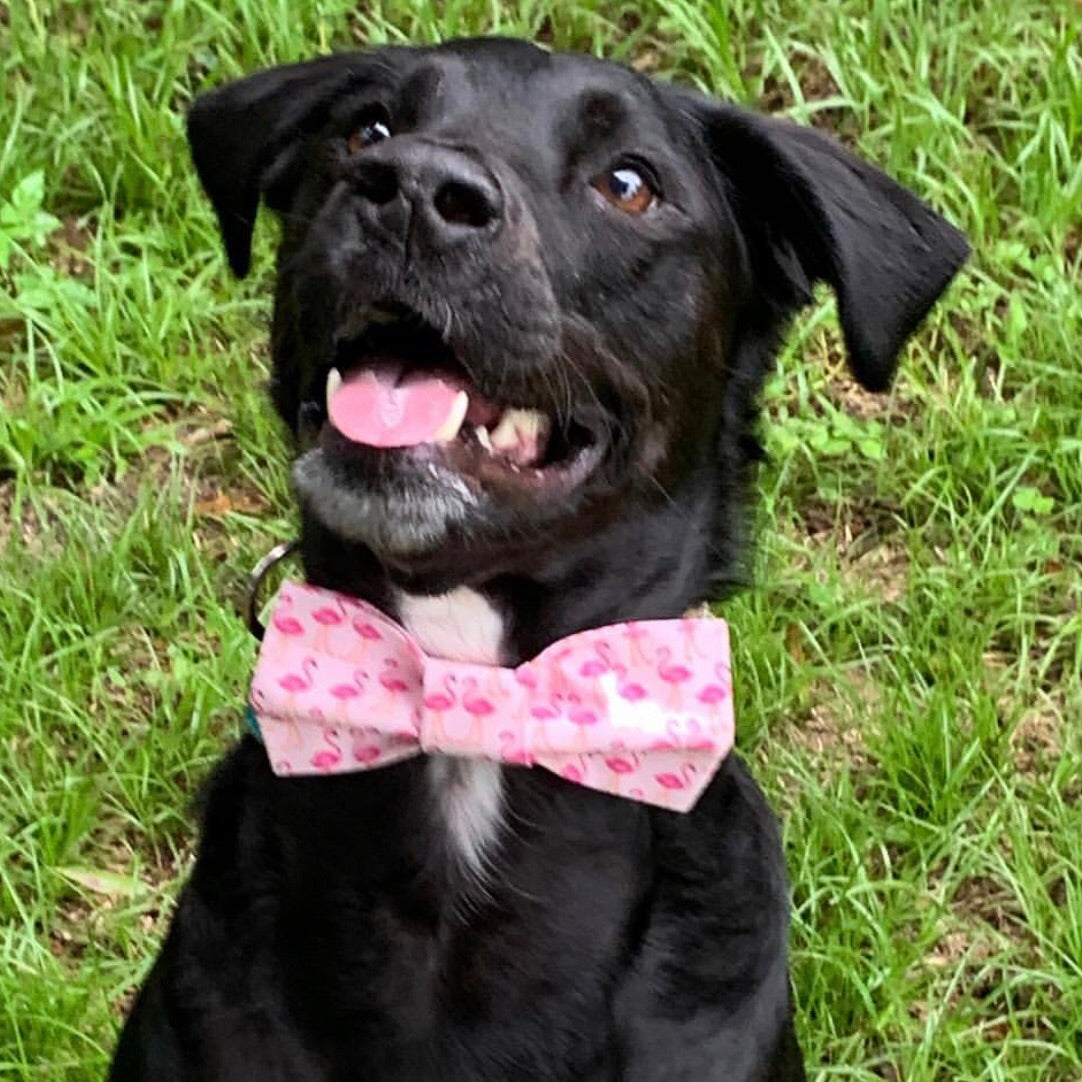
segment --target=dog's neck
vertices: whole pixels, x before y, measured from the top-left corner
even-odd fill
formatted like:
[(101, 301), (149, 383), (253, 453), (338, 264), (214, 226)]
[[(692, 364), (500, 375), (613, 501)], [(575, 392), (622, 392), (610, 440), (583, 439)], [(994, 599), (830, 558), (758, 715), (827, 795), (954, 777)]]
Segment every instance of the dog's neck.
[(535, 655), (556, 640), (582, 630), (627, 620), (676, 618), (709, 596), (711, 577), (718, 567), (715, 491), (707, 490), (709, 499), (696, 506), (675, 501), (633, 514), (603, 530), (529, 553), (525, 542), (522, 566), (494, 566), (489, 574), (450, 575), (439, 571), (407, 575), (383, 565), (366, 547), (341, 541), (310, 519), (304, 525), (303, 552), (308, 581), (369, 601), (411, 629), (432, 654), (457, 660), (515, 665)]
[[(557, 546), (530, 571), (500, 569), (490, 576), (472, 576), (469, 585), (434, 576), (418, 582), (391, 572), (365, 547), (347, 545), (310, 521), (305, 522), (303, 549), (306, 571), (310, 582), (363, 598), (399, 620), (429, 654), (452, 660), (492, 664), (516, 664), (535, 655), (556, 639), (583, 629), (631, 619), (676, 617), (704, 597), (713, 563), (713, 507), (688, 508), (673, 501), (649, 514), (639, 514), (567, 547)], [(502, 767), (492, 762), (433, 756), (426, 769), (434, 819), (442, 825), (450, 862), (475, 886), (484, 883), (503, 824), (504, 785)]]
[(503, 642), (506, 629), (504, 620), (497, 608), (479, 592), (466, 587), (458, 587), (446, 593), (426, 596), (396, 591), (396, 609), (399, 620), (429, 655), (450, 660), (494, 665), (500, 664), (504, 656)]

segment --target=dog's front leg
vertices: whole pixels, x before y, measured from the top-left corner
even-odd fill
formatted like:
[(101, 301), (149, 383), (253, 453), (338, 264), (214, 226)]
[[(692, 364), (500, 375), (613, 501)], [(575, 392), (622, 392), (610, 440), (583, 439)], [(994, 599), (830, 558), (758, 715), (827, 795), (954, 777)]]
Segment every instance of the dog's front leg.
[(683, 817), (660, 811), (654, 815), (654, 884), (639, 923), (635, 955), (615, 999), (621, 1082), (803, 1082), (805, 1075), (792, 1021), (787, 962), (789, 900), (781, 847), (773, 817), (743, 763), (731, 756), (692, 813)]
[(248, 1000), (230, 1002), (222, 993), (228, 954), (224, 947), (221, 952), (222, 966), (217, 970), (202, 963), (191, 942), (196, 938), (212, 941), (221, 930), (208, 916), (190, 890), (183, 895), (171, 934), (125, 1025), (107, 1082), (323, 1082), (326, 1075), (303, 1046), (296, 1029), (274, 1007), (273, 988), (266, 986), (263, 1004)]
[(770, 978), (749, 993), (746, 1002), (736, 1012), (722, 1006), (697, 1008), (691, 1015), (673, 1018), (659, 995), (644, 994), (646, 984), (640, 983), (630, 994), (634, 1015), (625, 1020), (621, 1035), (622, 1051), (621, 1082), (806, 1082), (803, 1062), (788, 1005), (785, 982)]

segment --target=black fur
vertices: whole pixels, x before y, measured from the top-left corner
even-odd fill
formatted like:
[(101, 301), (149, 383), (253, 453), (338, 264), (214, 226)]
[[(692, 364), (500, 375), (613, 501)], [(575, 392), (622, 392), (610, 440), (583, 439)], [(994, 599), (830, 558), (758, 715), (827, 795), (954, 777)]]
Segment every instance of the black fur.
[[(854, 374), (869, 388), (886, 387), (899, 349), (966, 257), (961, 235), (910, 194), (820, 134), (735, 109), (590, 58), (549, 55), (522, 43), (487, 39), (428, 49), (384, 49), (261, 73), (200, 100), (189, 118), (194, 161), (218, 214), (232, 268), (243, 275), (260, 197), (283, 218), (274, 325), (274, 404), (305, 445), (328, 372), (366, 306), (396, 302), (432, 323), (486, 397), (542, 407), (592, 433), (605, 455), (583, 482), (542, 501), (491, 478), (456, 505), (406, 457), (366, 455), (323, 433), (298, 476), (306, 573), (311, 581), (364, 597), (394, 614), (396, 591), (435, 592), (466, 584), (484, 593), (507, 618), (506, 662), (528, 658), (561, 635), (620, 619), (676, 616), (739, 573), (753, 463), (756, 399), (787, 323), (820, 280), (835, 288)], [(209, 786), (199, 858), (164, 947), (120, 1041), (113, 1082), (201, 1080), (641, 1082), (792, 1082), (804, 1078), (787, 989), (787, 889), (775, 822), (745, 767), (732, 755), (694, 811), (684, 817), (572, 787), (541, 771), (504, 770), (506, 822), (481, 888), (455, 864), (425, 784), (423, 760), (344, 777), (282, 780), (271, 774), (261, 747), (249, 737), (227, 757)], [(632, 219), (597, 198), (589, 178), (627, 156), (653, 177), (662, 199), (651, 213)], [(471, 187), (469, 211), (440, 219), (424, 186), (433, 170)], [(344, 140), (376, 108), (395, 136), (355, 154)], [(327, 522), (355, 494), (387, 515)]]

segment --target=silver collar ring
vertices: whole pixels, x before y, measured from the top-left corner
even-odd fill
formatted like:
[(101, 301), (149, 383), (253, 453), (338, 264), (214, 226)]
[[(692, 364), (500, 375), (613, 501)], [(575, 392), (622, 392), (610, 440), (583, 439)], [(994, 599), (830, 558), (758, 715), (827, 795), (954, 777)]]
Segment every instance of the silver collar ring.
[(243, 612), (248, 628), (255, 638), (261, 641), (264, 635), (265, 627), (259, 617), (259, 595), (263, 581), (272, 568), (295, 552), (299, 546), (297, 538), (278, 544), (259, 560), (248, 576), (245, 595)]

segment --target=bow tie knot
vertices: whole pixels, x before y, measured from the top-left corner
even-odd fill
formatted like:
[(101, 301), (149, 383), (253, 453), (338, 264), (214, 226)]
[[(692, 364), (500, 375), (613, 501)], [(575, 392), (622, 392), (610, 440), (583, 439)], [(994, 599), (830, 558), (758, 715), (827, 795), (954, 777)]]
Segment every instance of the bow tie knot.
[(251, 706), (276, 774), (333, 773), (377, 768), (423, 752), (489, 758), (512, 765), (539, 766), (585, 786), (674, 809), (688, 811), (733, 745), (733, 723), (727, 624), (714, 618), (631, 622), (577, 633), (555, 643), (532, 660), (514, 668), (452, 661), (426, 655), (404, 629), (364, 601), (289, 581), (281, 587), (262, 645), (251, 690)]

